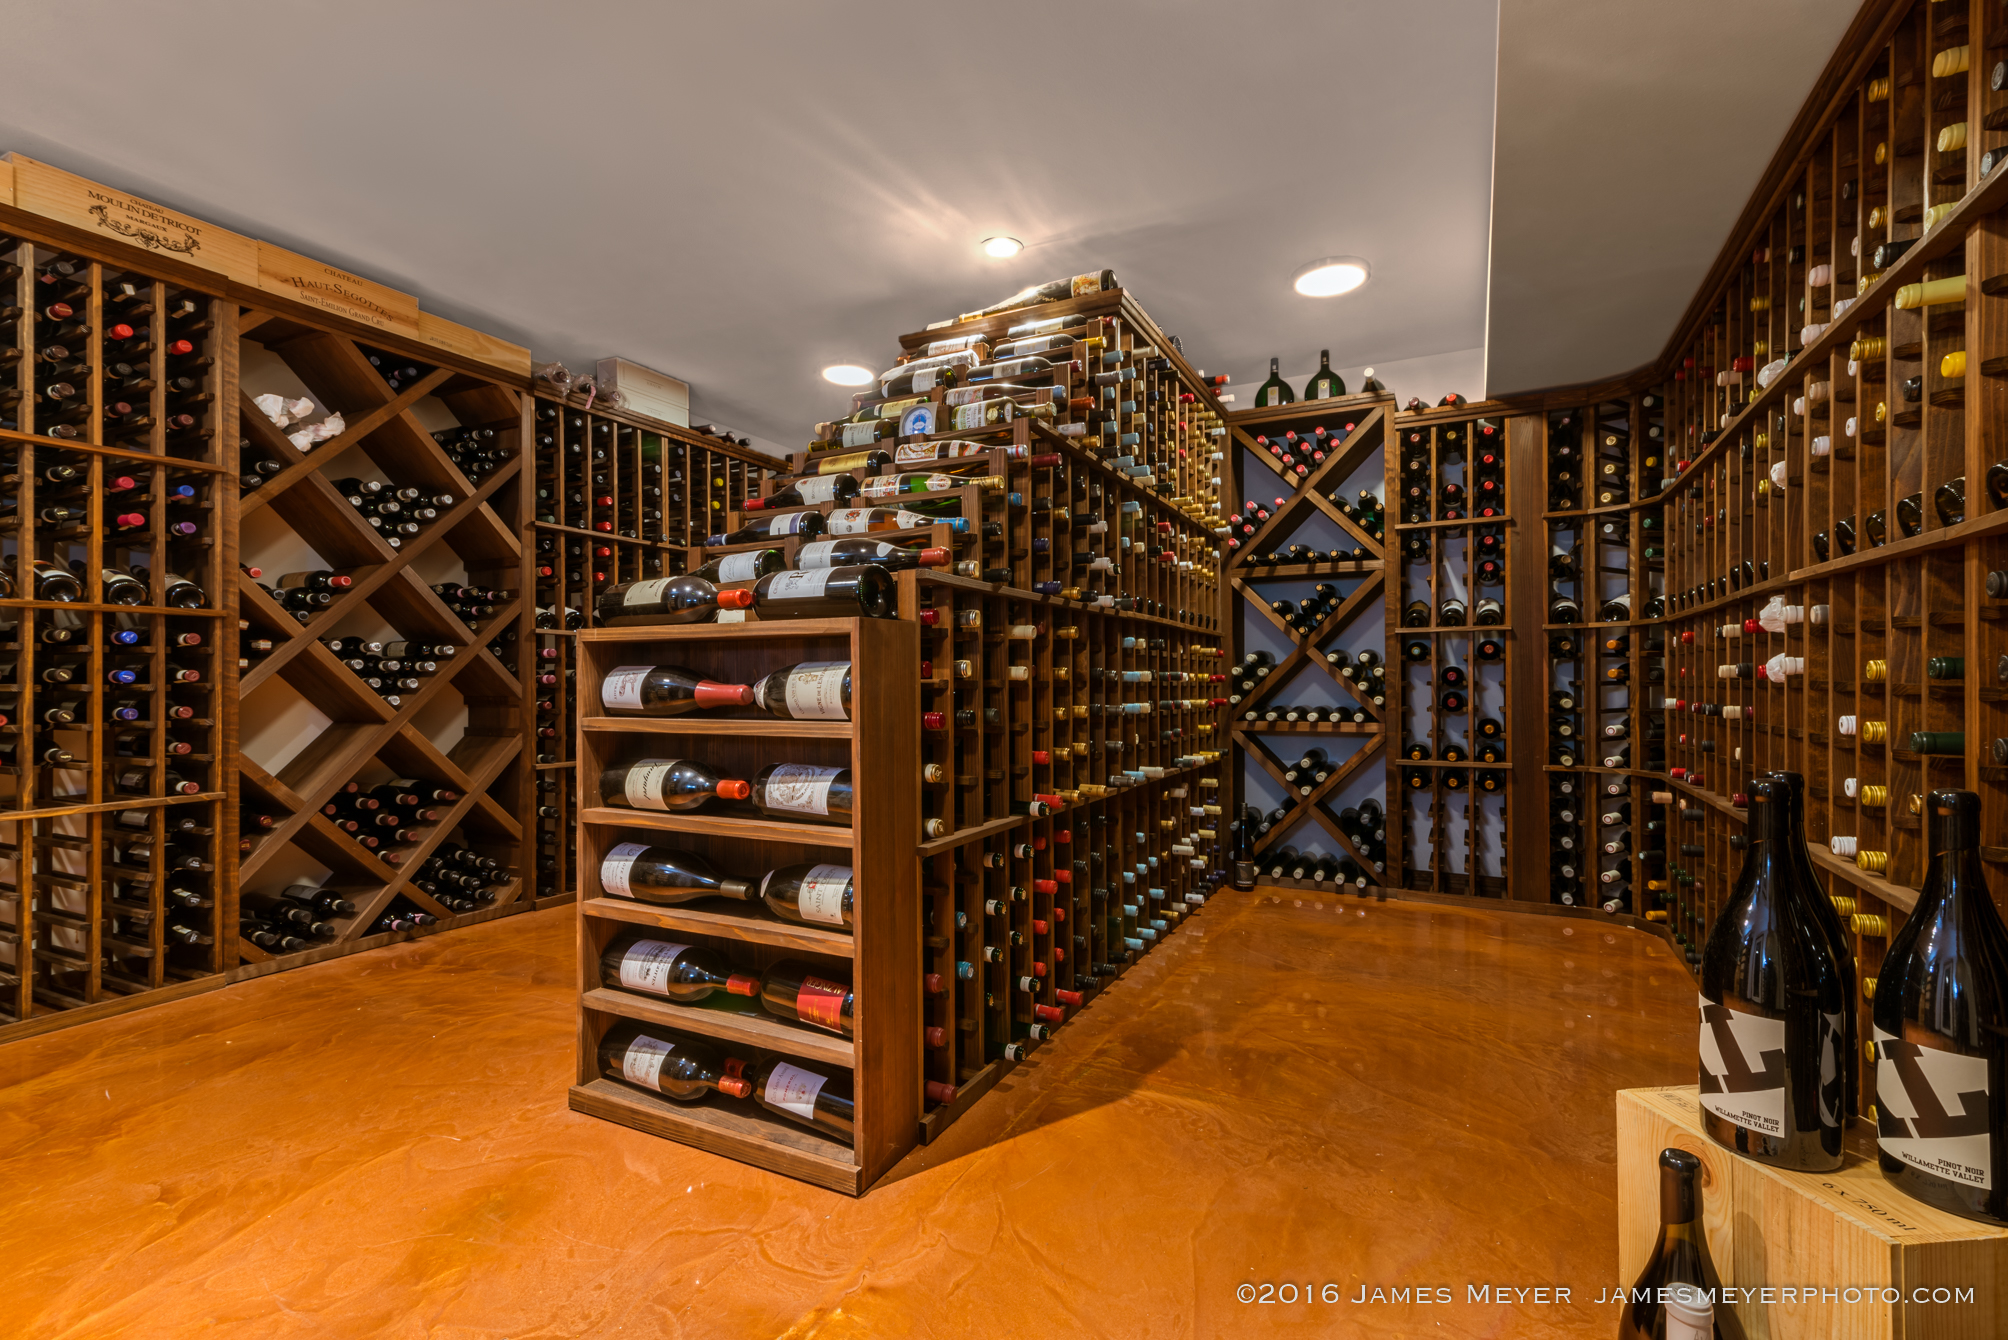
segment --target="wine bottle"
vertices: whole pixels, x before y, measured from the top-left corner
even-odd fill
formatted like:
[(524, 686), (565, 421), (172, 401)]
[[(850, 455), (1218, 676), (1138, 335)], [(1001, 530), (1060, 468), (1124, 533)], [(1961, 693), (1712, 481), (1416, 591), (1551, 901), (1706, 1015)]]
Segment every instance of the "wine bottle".
[(851, 773), (848, 768), (795, 764), (770, 764), (759, 772), (751, 782), (752, 803), (768, 816), (789, 819), (803, 818), (836, 824), (850, 824), (854, 799)]
[(1270, 377), (1257, 391), (1254, 403), (1256, 408), (1274, 407), (1294, 403), (1296, 396), (1287, 383), (1281, 379), (1279, 371), (1279, 359), (1272, 357)]
[(601, 697), (604, 710), (609, 714), (657, 717), (673, 717), (704, 709), (750, 705), (754, 700), (751, 686), (711, 681), (684, 667), (663, 665), (634, 665), (613, 668), (602, 682)]
[(892, 617), (895, 612), (895, 584), (886, 569), (873, 563), (853, 566), (819, 568), (809, 571), (783, 571), (760, 578), (751, 592), (762, 618)]
[[(1661, 1227), (1649, 1258), (1620, 1314), (1618, 1340), (1740, 1340), (1744, 1332), (1731, 1310), (1709, 1306), (1721, 1287), (1708, 1249), (1701, 1207), (1701, 1159), (1688, 1151), (1669, 1147), (1659, 1156)], [(1695, 1318), (1702, 1309), (1712, 1313), (1705, 1328)]]
[(922, 512), (897, 508), (870, 507), (835, 511), (828, 516), (828, 533), (834, 535), (852, 535), (883, 531), (923, 528), (935, 525), (945, 525), (958, 532), (966, 532), (969, 523), (961, 517), (938, 517)]
[(731, 972), (719, 955), (709, 949), (664, 941), (646, 932), (624, 932), (609, 943), (600, 960), (601, 986), (654, 996), (680, 1004), (694, 1004), (722, 989), (741, 996), (756, 996), (760, 985), (756, 976)]
[(728, 1068), (739, 1063), (722, 1058), (711, 1046), (681, 1037), (672, 1037), (658, 1027), (624, 1020), (612, 1026), (600, 1042), (598, 1053), (601, 1074), (680, 1102), (697, 1102), (715, 1091), (742, 1098), (751, 1093), (750, 1083), (728, 1072)]
[(657, 905), (674, 905), (702, 898), (720, 897), (748, 901), (755, 897), (750, 883), (722, 876), (698, 853), (627, 841), (610, 848), (600, 865), (600, 883), (607, 894)]
[(686, 760), (649, 758), (604, 769), (600, 783), (601, 803), (606, 806), (674, 812), (696, 809), (713, 797), (742, 801), (752, 794), (748, 781), (720, 778), (704, 764)]
[(830, 502), (845, 502), (859, 494), (859, 483), (854, 476), (847, 474), (827, 474), (800, 478), (767, 497), (748, 497), (741, 506), (746, 512), (812, 506)]
[(1347, 393), (1344, 381), (1331, 367), (1329, 350), (1320, 350), (1320, 368), (1307, 383), (1303, 396), (1305, 401), (1343, 396)]
[(721, 555), (707, 562), (687, 575), (720, 585), (753, 581), (770, 573), (785, 570), (788, 565), (782, 549), (769, 548)]
[(800, 720), (850, 720), (852, 693), (851, 662), (801, 662), (771, 672), (752, 685), (750, 701), (772, 716)]
[(762, 879), (758, 891), (769, 909), (782, 918), (798, 923), (851, 929), (854, 925), (855, 903), (854, 871), (851, 867), (831, 864), (799, 864), (772, 869)]
[(764, 1009), (778, 1018), (796, 1021), (848, 1037), (853, 1034), (854, 997), (849, 983), (821, 975), (820, 970), (802, 960), (786, 959), (771, 965), (761, 977), (759, 998)]
[(822, 513), (814, 511), (797, 511), (752, 517), (736, 531), (709, 536), (704, 543), (708, 546), (716, 547), (782, 539), (789, 536), (810, 537), (824, 533), (826, 522)]
[(847, 1074), (828, 1076), (777, 1057), (756, 1064), (749, 1076), (755, 1098), (763, 1107), (849, 1143), (854, 1140), (855, 1114), (852, 1081)]
[(1803, 883), (1803, 867), (1791, 851), (1789, 789), (1768, 775), (1752, 783), (1744, 861), (1728, 901), (1707, 940), (1701, 972), (1700, 1095), (1704, 1128), (1715, 1141), (1759, 1162), (1802, 1171), (1831, 1171), (1841, 1166), (1845, 1114), (1841, 1107), (1848, 1000), (1839, 964), (1811, 900), (1823, 895)]
[(1987, 886), (1980, 854), (1980, 799), (1970, 791), (1936, 791), (1926, 799), (1929, 866), (1915, 908), (1887, 945), (1873, 1003), (1878, 1163), (1885, 1178), (1902, 1191), (1935, 1208), (1998, 1227), (2008, 1227), (2008, 933)]
[(969, 321), (1015, 309), (1097, 293), (1119, 287), (1112, 271), (1106, 269), (1025, 288), (1007, 298), (978, 311), (959, 315), (957, 322)]
[(874, 564), (891, 571), (920, 567), (946, 567), (954, 557), (949, 548), (911, 547), (858, 537), (844, 539), (818, 540), (805, 543), (798, 550), (795, 561), (796, 568), (803, 571), (868, 564)]
[(719, 591), (713, 583), (695, 575), (688, 574), (671, 577), (652, 578), (619, 584), (599, 592), (594, 605), (603, 619), (645, 617), (656, 623), (708, 622), (716, 619), (719, 609), (747, 609), (754, 603), (750, 593), (743, 590)]

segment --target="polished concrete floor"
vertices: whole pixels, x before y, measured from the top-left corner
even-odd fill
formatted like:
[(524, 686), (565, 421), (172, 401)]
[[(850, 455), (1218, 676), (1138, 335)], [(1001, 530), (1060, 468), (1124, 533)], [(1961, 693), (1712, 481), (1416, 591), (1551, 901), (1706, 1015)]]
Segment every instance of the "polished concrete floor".
[[(1591, 1303), (1616, 1274), (1613, 1090), (1692, 1079), (1694, 987), (1657, 940), (1595, 923), (1441, 906), (1228, 892), (993, 1091), (942, 1142), (917, 1152), (859, 1201), (568, 1112), (574, 1029), (570, 912), (557, 908), (256, 981), (0, 1049), (0, 1336), (48, 1340), (321, 1337), (877, 1337), (1610, 1336), (1616, 1317)], [(1513, 1305), (1468, 1302), (1470, 1285), (1528, 1289)], [(1572, 1288), (1568, 1305), (1533, 1289)]]

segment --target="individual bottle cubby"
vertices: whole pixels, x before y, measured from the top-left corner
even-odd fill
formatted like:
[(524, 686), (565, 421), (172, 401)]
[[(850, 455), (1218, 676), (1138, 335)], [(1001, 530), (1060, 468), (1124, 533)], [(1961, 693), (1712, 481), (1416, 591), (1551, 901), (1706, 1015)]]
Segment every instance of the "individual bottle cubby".
[(1380, 887), (1387, 869), (1384, 753), (1388, 673), (1382, 605), (1387, 598), (1387, 512), (1399, 495), (1387, 486), (1384, 458), (1394, 408), (1391, 396), (1375, 393), (1236, 412), (1228, 416), (1240, 509), (1228, 518), (1227, 571), (1235, 583), (1238, 660), (1225, 669), (1231, 734), (1244, 759), (1243, 794), (1264, 799), (1243, 819), (1260, 879), (1280, 886), (1363, 891)]
[(220, 807), (228, 788), (224, 701), (237, 667), (218, 652), (234, 612), (221, 567), (233, 527), (234, 493), (222, 487), (215, 411), (225, 384), (218, 343), (227, 338), (234, 309), (178, 284), (18, 237), (0, 238), (1, 346), (13, 350), (0, 379), (0, 852), (6, 871), (0, 910), (6, 928), (0, 1023), (38, 1031), (69, 1011), (217, 976), (229, 937), (218, 910), (234, 861)]
[[(913, 848), (918, 829), (916, 627), (897, 620), (810, 620), (791, 623), (587, 630), (580, 642), (579, 777), (590, 784), (580, 806), (582, 1028), (574, 1108), (855, 1194), (865, 1189), (914, 1142), (921, 1111), (921, 913)], [(848, 719), (776, 719), (749, 708), (662, 718), (605, 713), (601, 685), (616, 666), (678, 664), (717, 681), (747, 683), (792, 663), (849, 662), (852, 688)], [(775, 778), (764, 810), (717, 798), (696, 806), (652, 809), (646, 783), (636, 782), (639, 808), (604, 778), (623, 764), (670, 755), (695, 761), (721, 778), (757, 780), (770, 763), (846, 771), (856, 780), (848, 822), (832, 822), (829, 799), (785, 799)], [(609, 946), (636, 930), (708, 951), (759, 996), (728, 989), (686, 1004), (651, 992), (645, 973), (602, 968)], [(771, 872), (806, 864), (854, 890), (846, 926), (841, 899), (823, 900), (794, 920), (774, 914), (758, 891)], [(683, 1096), (664, 1088), (657, 1046), (688, 1041), (713, 1052), (733, 1083)], [(821, 1109), (807, 1099), (790, 1109), (763, 1062), (793, 1065), (799, 1087), (849, 1091), (850, 1135), (798, 1115)], [(662, 894), (635, 873), (636, 846), (677, 853), (683, 865), (735, 883), (707, 886), (682, 875), (678, 893)], [(731, 1093), (740, 1074), (768, 1074), (768, 1099)], [(610, 1067), (601, 1054), (610, 1035), (621, 1054)], [(685, 895), (704, 886), (729, 895), (691, 900)], [(639, 1024), (644, 1041), (629, 1042), (623, 1024)]]
[(1396, 517), (1394, 540), (1399, 577), (1388, 602), (1389, 684), (1388, 877), (1397, 888), (1498, 897), (1507, 892), (1513, 748), (1511, 664), (1513, 567), (1514, 495), (1505, 422), (1497, 417), (1428, 411), (1395, 417), (1385, 485)]

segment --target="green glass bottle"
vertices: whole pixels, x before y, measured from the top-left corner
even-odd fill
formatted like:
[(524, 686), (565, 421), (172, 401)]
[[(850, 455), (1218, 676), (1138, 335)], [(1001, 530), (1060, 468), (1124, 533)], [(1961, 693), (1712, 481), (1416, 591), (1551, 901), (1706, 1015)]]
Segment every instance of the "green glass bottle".
[(1310, 401), (1347, 395), (1347, 390), (1344, 381), (1331, 367), (1329, 350), (1321, 350), (1319, 371), (1308, 381), (1303, 394), (1304, 401)]
[(1281, 379), (1279, 372), (1279, 359), (1271, 358), (1271, 376), (1258, 390), (1255, 400), (1256, 409), (1293, 404), (1296, 398), (1288, 384)]
[(1964, 755), (1964, 731), (1934, 732), (1918, 731), (1910, 735), (1910, 748), (1912, 752), (1922, 755)]
[(1927, 659), (1926, 672), (1929, 678), (1939, 680), (1964, 680), (1964, 658), (1959, 656), (1938, 656)]

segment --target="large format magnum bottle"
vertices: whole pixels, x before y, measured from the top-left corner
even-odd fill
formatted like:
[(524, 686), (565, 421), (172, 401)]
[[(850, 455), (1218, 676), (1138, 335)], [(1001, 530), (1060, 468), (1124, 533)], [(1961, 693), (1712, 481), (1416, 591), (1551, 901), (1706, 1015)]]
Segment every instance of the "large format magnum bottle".
[(1254, 404), (1256, 408), (1271, 407), (1292, 404), (1296, 399), (1295, 393), (1280, 376), (1278, 358), (1272, 358), (1270, 378), (1257, 390)]
[(889, 572), (874, 563), (854, 566), (774, 573), (760, 579), (751, 592), (763, 618), (892, 617), (895, 612), (895, 584)]
[(953, 560), (953, 552), (947, 548), (913, 547), (859, 537), (810, 541), (802, 545), (796, 554), (795, 567), (803, 571), (871, 564), (890, 570), (920, 567), (945, 567)]
[(773, 964), (762, 974), (760, 993), (761, 1006), (771, 1015), (847, 1036), (854, 1034), (854, 997), (850, 984), (822, 975), (815, 966), (800, 960), (788, 959)]
[(854, 1139), (855, 1110), (851, 1077), (846, 1074), (827, 1076), (789, 1061), (773, 1058), (757, 1064), (749, 1074), (754, 1097), (763, 1107), (849, 1143)]
[(673, 717), (704, 709), (750, 705), (754, 700), (752, 686), (711, 681), (684, 667), (661, 665), (634, 665), (613, 668), (602, 682), (600, 699), (608, 714), (659, 717)]
[(662, 623), (707, 622), (716, 619), (719, 608), (740, 609), (749, 608), (753, 601), (747, 592), (738, 590), (719, 591), (712, 582), (694, 574), (646, 579), (609, 587), (598, 594), (594, 603), (602, 619), (647, 615), (652, 621)]
[(758, 992), (758, 977), (732, 972), (719, 955), (703, 947), (674, 943), (645, 932), (626, 932), (617, 936), (603, 952), (600, 964), (601, 986), (649, 995), (680, 1004), (694, 1004), (721, 990), (746, 997)]
[(599, 1060), (601, 1073), (679, 1102), (696, 1102), (716, 1091), (743, 1098), (751, 1092), (751, 1084), (729, 1071), (740, 1069), (740, 1064), (721, 1057), (710, 1046), (679, 1036), (673, 1037), (658, 1027), (623, 1021), (612, 1027), (599, 1043)]
[(1805, 882), (1802, 864), (1790, 850), (1789, 793), (1784, 785), (1768, 775), (1751, 784), (1745, 862), (1705, 947), (1701, 970), (1699, 1084), (1704, 1127), (1715, 1141), (1759, 1162), (1802, 1171), (1831, 1171), (1842, 1166), (1844, 1017), (1850, 1006), (1837, 960), (1812, 900), (1823, 895)]
[[(1692, 1319), (1674, 1316), (1664, 1299), (1686, 1288), (1698, 1289), (1711, 1299), (1721, 1286), (1707, 1247), (1702, 1215), (1699, 1157), (1687, 1151), (1669, 1147), (1660, 1156), (1661, 1227), (1648, 1262), (1638, 1278), (1620, 1315), (1617, 1340), (1691, 1340), (1698, 1328), (1678, 1329)], [(1743, 1333), (1732, 1311), (1724, 1307), (1714, 1309), (1709, 1330), (1699, 1330), (1700, 1340), (1742, 1340)]]
[(1885, 1179), (1920, 1201), (1959, 1216), (2008, 1227), (2008, 934), (1986, 885), (1979, 849), (1980, 797), (1969, 791), (1938, 791), (1929, 795), (1925, 816), (1930, 862), (1917, 904), (1888, 945), (1873, 1004), (1879, 1161)]
[(851, 661), (798, 663), (778, 669), (764, 676), (752, 686), (750, 701), (772, 716), (787, 719), (810, 720), (849, 720), (851, 715), (852, 689)]
[(703, 764), (688, 760), (648, 758), (603, 769), (600, 785), (601, 803), (607, 806), (674, 812), (696, 809), (715, 795), (721, 799), (744, 800), (752, 793), (747, 781), (721, 778)]
[(750, 901), (755, 895), (749, 882), (721, 876), (706, 859), (696, 853), (635, 842), (622, 842), (609, 849), (600, 866), (600, 884), (607, 894), (659, 905), (674, 905), (702, 898), (721, 897)]
[(854, 871), (852, 867), (832, 864), (799, 864), (777, 868), (767, 873), (760, 882), (759, 895), (772, 912), (790, 922), (849, 930), (854, 927), (855, 903)]
[(851, 823), (854, 797), (852, 775), (848, 768), (799, 764), (770, 764), (759, 772), (751, 782), (751, 801), (767, 816), (784, 820), (822, 822), (844, 825)]
[(1331, 367), (1329, 350), (1320, 350), (1320, 368), (1307, 383), (1303, 395), (1305, 401), (1343, 396), (1347, 393), (1344, 381)]

